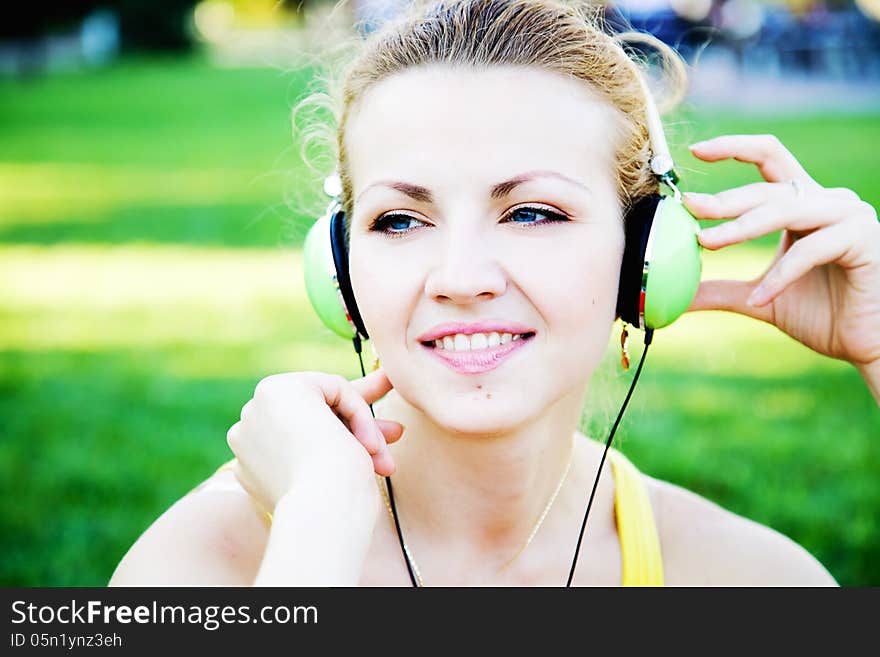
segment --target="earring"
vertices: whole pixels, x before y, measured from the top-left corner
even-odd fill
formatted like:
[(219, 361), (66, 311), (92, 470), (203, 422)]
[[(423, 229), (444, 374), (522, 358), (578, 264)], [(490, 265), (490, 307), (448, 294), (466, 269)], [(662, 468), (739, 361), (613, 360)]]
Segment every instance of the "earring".
[(371, 351), (374, 357), (373, 363), (371, 372), (379, 368), (380, 364), (379, 357), (372, 342), (373, 341), (369, 341)]
[(629, 367), (628, 335), (625, 323), (622, 328), (620, 343), (621, 341), (621, 366), (624, 371), (628, 371)]

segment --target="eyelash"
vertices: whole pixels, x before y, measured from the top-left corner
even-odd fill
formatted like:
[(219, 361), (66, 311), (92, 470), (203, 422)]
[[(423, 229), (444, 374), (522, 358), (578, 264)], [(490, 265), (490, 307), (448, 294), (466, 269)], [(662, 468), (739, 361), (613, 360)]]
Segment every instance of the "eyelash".
[[(540, 214), (547, 215), (548, 219), (544, 221), (534, 222), (529, 222), (522, 225), (530, 229), (537, 225), (566, 222), (571, 221), (566, 215), (545, 208), (534, 206), (519, 206), (505, 213), (504, 218), (506, 219), (518, 212), (526, 210), (536, 211)], [(422, 221), (407, 214), (391, 213), (379, 217), (372, 223), (369, 229), (370, 231), (382, 233), (393, 239), (408, 234), (417, 229), (411, 228), (401, 231), (392, 231), (387, 229), (387, 225), (393, 218), (403, 218), (418, 221)]]

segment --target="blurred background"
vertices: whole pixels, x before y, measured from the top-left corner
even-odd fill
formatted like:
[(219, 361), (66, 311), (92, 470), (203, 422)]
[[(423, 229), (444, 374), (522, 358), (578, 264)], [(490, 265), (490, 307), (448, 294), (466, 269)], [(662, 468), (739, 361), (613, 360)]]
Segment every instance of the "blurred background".
[[(102, 586), (130, 545), (161, 513), (231, 456), (224, 438), (259, 379), (276, 372), (313, 369), (360, 376), (352, 347), (325, 330), (307, 304), (299, 248), (318, 207), (324, 208), (318, 175), (305, 166), (289, 112), (314, 80), (321, 63), (308, 57), (322, 43), (371, 31), (402, 8), (403, 0), (277, 2), (272, 0), (85, 0), (8, 6), (0, 26), (0, 414), (0, 586)], [(742, 515), (773, 527), (805, 546), (844, 585), (880, 585), (880, 411), (853, 366), (817, 355), (772, 327), (729, 313), (690, 313), (658, 334), (615, 442), (646, 473), (687, 487)], [(849, 187), (880, 208), (880, 1), (633, 0), (606, 5), (608, 24), (650, 31), (678, 49), (691, 67), (690, 96), (666, 121), (685, 189), (713, 192), (761, 179), (753, 166), (734, 162), (705, 164), (688, 155), (686, 144), (723, 133), (774, 133), (822, 185)], [(604, 439), (634, 371), (619, 372), (616, 326), (584, 420), (587, 433)], [(779, 233), (704, 256), (704, 277), (750, 278), (765, 270)], [(640, 332), (630, 346), (638, 359)]]

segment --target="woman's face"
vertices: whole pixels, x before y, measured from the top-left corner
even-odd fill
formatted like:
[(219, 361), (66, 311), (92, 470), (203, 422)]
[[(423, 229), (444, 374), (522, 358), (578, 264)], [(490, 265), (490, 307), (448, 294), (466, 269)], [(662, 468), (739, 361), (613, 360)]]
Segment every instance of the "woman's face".
[[(398, 394), (441, 426), (462, 433), (501, 433), (540, 415), (563, 396), (582, 393), (606, 346), (613, 321), (624, 237), (613, 172), (614, 111), (578, 80), (534, 69), (498, 67), (480, 71), (435, 65), (406, 71), (379, 82), (353, 109), (345, 137), (354, 197), (350, 245), (351, 275), (355, 296), (375, 350)], [(487, 347), (477, 338), (472, 351), (441, 350), (423, 345), (425, 334), (444, 323), (473, 323), (496, 322), (495, 333), (528, 331), (534, 335)], [(492, 339), (492, 325), (480, 331)]]

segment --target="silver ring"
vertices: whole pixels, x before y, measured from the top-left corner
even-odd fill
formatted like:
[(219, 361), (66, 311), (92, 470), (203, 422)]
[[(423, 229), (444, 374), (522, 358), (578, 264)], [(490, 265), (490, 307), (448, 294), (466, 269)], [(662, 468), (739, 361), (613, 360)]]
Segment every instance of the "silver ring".
[(796, 198), (802, 198), (804, 195), (804, 190), (803, 186), (800, 181), (792, 178), (789, 182), (794, 189)]

